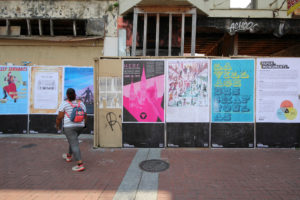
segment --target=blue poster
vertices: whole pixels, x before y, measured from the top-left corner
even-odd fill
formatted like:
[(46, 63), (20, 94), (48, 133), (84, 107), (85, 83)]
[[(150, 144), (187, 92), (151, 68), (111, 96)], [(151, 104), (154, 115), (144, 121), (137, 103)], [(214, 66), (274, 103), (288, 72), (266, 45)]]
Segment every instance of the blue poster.
[(66, 92), (68, 88), (72, 88), (75, 89), (76, 93), (77, 99), (80, 99), (85, 105), (87, 109), (87, 114), (93, 114), (94, 112), (94, 81), (93, 68), (91, 67), (66, 67), (65, 69), (64, 82), (64, 99), (66, 99)]
[(254, 60), (223, 60), (212, 60), (212, 122), (254, 122), (254, 71), (255, 69), (254, 64)]
[(0, 114), (28, 114), (28, 71), (29, 71), (27, 66), (0, 66), (0, 93), (1, 97), (0, 102)]

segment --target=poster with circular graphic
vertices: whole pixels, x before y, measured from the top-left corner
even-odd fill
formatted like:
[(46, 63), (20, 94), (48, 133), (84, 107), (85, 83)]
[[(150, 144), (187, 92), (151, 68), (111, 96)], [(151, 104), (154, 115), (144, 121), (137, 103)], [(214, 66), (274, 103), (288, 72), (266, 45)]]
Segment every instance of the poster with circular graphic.
[(256, 68), (257, 72), (256, 87), (256, 122), (287, 123), (300, 123), (300, 118), (298, 112), (300, 108), (300, 80), (300, 70), (299, 66), (300, 60), (299, 58), (257, 58), (257, 64)]
[(297, 109), (293, 107), (293, 103), (292, 102), (288, 100), (284, 100), (281, 104), (279, 109), (277, 111), (277, 115), (280, 120), (292, 120), (296, 119), (297, 115)]

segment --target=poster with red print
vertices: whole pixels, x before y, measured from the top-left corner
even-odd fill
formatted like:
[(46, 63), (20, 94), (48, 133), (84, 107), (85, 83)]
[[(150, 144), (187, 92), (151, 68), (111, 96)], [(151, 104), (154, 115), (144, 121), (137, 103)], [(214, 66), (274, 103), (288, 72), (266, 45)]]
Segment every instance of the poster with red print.
[(287, 2), (288, 12), (287, 10), (287, 15), (291, 14), (292, 13), (298, 8), (300, 8), (300, 0), (288, 0)]
[(127, 60), (123, 62), (123, 122), (141, 122), (139, 123), (148, 122), (164, 122), (164, 81), (165, 83), (164, 74), (164, 60)]

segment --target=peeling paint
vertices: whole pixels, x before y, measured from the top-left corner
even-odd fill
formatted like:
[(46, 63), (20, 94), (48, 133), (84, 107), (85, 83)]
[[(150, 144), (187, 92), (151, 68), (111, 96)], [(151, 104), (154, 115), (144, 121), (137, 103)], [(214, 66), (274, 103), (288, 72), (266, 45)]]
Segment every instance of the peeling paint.
[(108, 15), (104, 15), (103, 18), (106, 24), (108, 23)]
[(68, 19), (101, 19), (105, 18), (105, 28), (106, 36), (110, 36), (113, 37), (117, 36), (117, 26), (114, 20), (116, 20), (118, 15), (118, 9), (114, 7), (112, 10), (108, 11), (108, 8), (118, 2), (117, 0), (112, 0), (102, 1), (98, 0), (88, 1), (45, 1), (41, 0), (29, 1), (24, 1), (13, 0), (11, 1), (0, 1), (0, 19), (9, 18), (13, 19), (36, 18), (47, 19), (51, 18)]

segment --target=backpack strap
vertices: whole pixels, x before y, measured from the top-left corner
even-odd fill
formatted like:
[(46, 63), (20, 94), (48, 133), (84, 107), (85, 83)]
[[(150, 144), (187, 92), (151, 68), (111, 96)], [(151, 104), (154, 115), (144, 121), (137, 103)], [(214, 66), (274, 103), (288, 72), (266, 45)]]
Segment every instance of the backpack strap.
[(82, 107), (80, 105), (81, 101), (79, 99), (78, 103), (78, 107)]
[[(68, 100), (65, 102), (68, 102), (74, 109), (75, 105), (73, 104), (72, 103), (72, 102)], [(79, 99), (78, 103), (78, 107), (80, 107), (80, 105), (81, 101)], [(70, 117), (70, 116), (66, 111), (65, 114), (66, 114), (69, 119)]]
[(70, 117), (70, 116), (66, 111), (65, 114), (66, 114), (69, 119)]
[[(65, 102), (67, 102), (74, 108), (75, 107), (72, 103), (72, 102), (68, 100)], [(69, 119), (70, 117), (70, 116), (66, 111), (65, 114), (66, 114)]]
[(75, 105), (73, 105), (71, 101), (67, 100), (67, 101), (74, 109)]

